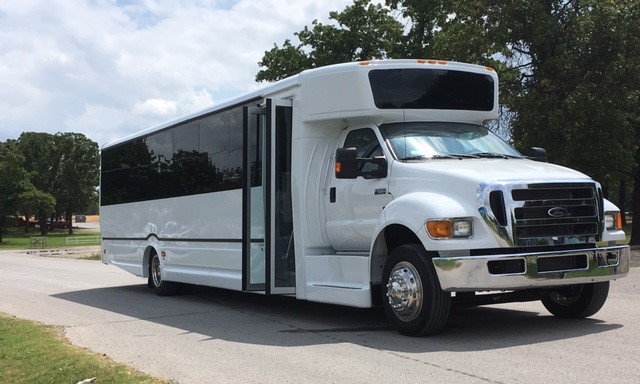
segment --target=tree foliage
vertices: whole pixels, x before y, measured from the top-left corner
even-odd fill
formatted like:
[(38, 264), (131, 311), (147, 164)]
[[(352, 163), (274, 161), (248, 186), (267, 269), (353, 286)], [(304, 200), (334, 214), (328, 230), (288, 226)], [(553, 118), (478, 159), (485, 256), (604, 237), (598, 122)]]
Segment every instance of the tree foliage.
[[(40, 223), (46, 223), (46, 219), (55, 212), (56, 200), (51, 194), (40, 191), (31, 185), (23, 192), (18, 195), (17, 200), (17, 213), (22, 215), (26, 218), (25, 223), (25, 233), (29, 233), (29, 217), (38, 217)], [(41, 225), (40, 231), (42, 235), (45, 235), (47, 230), (46, 225)]]
[(275, 81), (298, 73), (302, 70), (336, 63), (365, 60), (377, 57), (386, 57), (395, 55), (397, 50), (402, 47), (401, 41), (403, 26), (380, 4), (371, 4), (369, 0), (355, 0), (353, 5), (349, 6), (342, 12), (330, 12), (329, 19), (334, 21), (338, 25), (325, 25), (314, 19), (311, 28), (305, 26), (303, 30), (293, 34), (299, 39), (299, 45), (294, 45), (288, 38), (280, 48), (275, 43), (273, 48), (266, 52), (259, 65), (267, 68), (259, 71), (256, 77), (256, 81)]
[(13, 150), (15, 147), (11, 141), (4, 143), (0, 143), (0, 242), (2, 242), (2, 235), (6, 228), (16, 223), (10, 221), (11, 216), (15, 214), (20, 194), (26, 191), (31, 185), (26, 171), (23, 166), (24, 158)]
[(91, 203), (94, 196), (96, 187), (99, 181), (99, 148), (97, 144), (82, 134), (76, 133), (58, 133), (55, 137), (56, 148), (59, 155), (58, 171), (55, 194), (59, 211), (64, 216), (69, 228), (69, 234), (73, 231), (71, 224), (73, 213), (86, 211)]

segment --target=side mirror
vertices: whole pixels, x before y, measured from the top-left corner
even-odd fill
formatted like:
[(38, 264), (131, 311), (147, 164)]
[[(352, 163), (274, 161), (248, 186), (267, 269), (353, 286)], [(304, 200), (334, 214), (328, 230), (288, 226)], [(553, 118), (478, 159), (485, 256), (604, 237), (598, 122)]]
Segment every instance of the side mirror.
[(535, 161), (546, 162), (547, 162), (547, 154), (545, 149), (544, 148), (536, 147), (531, 147), (530, 154), (527, 158)]
[(386, 177), (388, 172), (387, 160), (383, 157), (367, 158), (357, 158), (357, 152), (356, 148), (339, 148), (336, 150), (335, 163), (335, 176), (339, 179), (354, 179), (360, 176), (366, 179), (377, 179)]
[(335, 163), (335, 174), (336, 178), (341, 179), (353, 179), (357, 178), (357, 169), (358, 165), (357, 156), (357, 152), (356, 148), (339, 148), (336, 150)]
[(364, 163), (362, 169), (359, 173), (363, 178), (368, 179), (376, 179), (385, 178), (387, 175), (387, 170), (388, 170), (386, 158), (382, 157), (376, 157), (369, 159), (359, 159), (360, 162)]

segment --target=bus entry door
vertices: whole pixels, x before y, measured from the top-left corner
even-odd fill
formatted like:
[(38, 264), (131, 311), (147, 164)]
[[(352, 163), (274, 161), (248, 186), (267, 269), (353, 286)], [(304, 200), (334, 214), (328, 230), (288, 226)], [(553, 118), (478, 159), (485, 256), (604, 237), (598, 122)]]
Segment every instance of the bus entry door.
[(243, 115), (244, 156), (243, 167), (243, 244), (242, 249), (243, 289), (249, 291), (263, 291), (267, 294), (289, 294), (295, 292), (295, 256), (293, 248), (293, 222), (291, 212), (291, 138), (292, 112), (291, 101), (267, 99), (265, 107), (245, 107)]

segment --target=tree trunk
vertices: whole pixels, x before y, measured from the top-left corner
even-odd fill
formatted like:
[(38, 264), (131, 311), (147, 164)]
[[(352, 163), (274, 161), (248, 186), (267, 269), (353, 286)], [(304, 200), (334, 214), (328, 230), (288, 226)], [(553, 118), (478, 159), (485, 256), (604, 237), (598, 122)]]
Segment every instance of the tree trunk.
[(626, 215), (625, 213), (627, 208), (626, 207), (626, 182), (623, 178), (623, 180), (620, 180), (619, 184), (618, 199), (618, 207), (619, 207), (622, 218), (623, 225), (627, 224), (626, 223)]
[(40, 211), (37, 216), (38, 221), (39, 223), (40, 231), (40, 235), (42, 236), (46, 236), (48, 231), (48, 225), (47, 227), (48, 218), (48, 214), (43, 213), (45, 212)]
[(67, 224), (68, 228), (68, 234), (71, 235), (73, 234), (72, 220), (72, 216), (71, 215), (67, 215), (66, 217), (65, 215), (65, 220)]
[(632, 205), (632, 227), (631, 234), (630, 245), (640, 245), (640, 166), (636, 166), (634, 173), (634, 183), (632, 199), (633, 200)]

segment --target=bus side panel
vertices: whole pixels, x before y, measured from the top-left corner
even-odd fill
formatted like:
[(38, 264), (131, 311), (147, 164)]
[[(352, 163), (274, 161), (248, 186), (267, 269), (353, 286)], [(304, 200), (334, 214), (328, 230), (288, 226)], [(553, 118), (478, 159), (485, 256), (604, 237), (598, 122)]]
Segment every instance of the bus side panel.
[(213, 193), (101, 207), (101, 222), (104, 247), (106, 251), (105, 262), (109, 262), (139, 276), (145, 276), (144, 250), (151, 245), (160, 252), (165, 252), (164, 265), (167, 280), (176, 281), (235, 289), (241, 289), (242, 255), (242, 193), (240, 189)]

